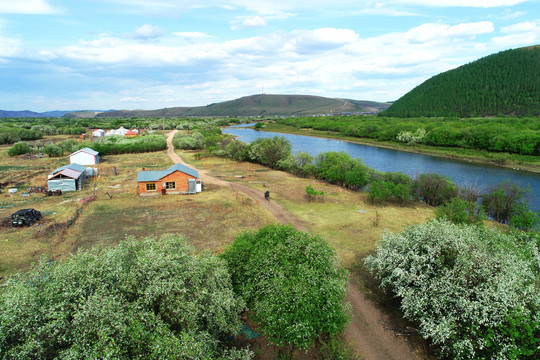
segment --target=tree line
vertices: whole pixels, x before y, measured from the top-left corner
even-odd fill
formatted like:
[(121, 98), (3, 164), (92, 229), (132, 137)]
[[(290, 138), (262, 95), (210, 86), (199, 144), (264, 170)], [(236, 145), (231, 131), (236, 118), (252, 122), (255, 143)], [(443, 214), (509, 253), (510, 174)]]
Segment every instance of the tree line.
[(72, 139), (70, 139), (56, 143), (51, 141), (44, 143), (40, 141), (31, 143), (20, 141), (14, 144), (8, 151), (8, 156), (16, 156), (24, 154), (44, 154), (50, 157), (58, 157), (75, 152), (85, 147), (89, 147), (103, 155), (110, 155), (130, 153), (136, 153), (151, 152), (165, 150), (167, 146), (165, 137), (161, 134), (144, 135), (132, 138), (126, 138), (123, 136), (112, 136), (104, 137), (91, 141), (76, 142)]
[(239, 118), (234, 119), (220, 118), (183, 118), (175, 117), (147, 118), (143, 117), (137, 118), (131, 118), (19, 118), (2, 118), (0, 125), (0, 145), (11, 144), (21, 141), (28, 141), (39, 140), (48, 135), (80, 135), (97, 128), (106, 129), (115, 129), (122, 127), (129, 129), (165, 130), (182, 129), (188, 129), (201, 124), (208, 124), (227, 125), (231, 123), (247, 122), (247, 119)]
[(410, 144), (417, 143), (440, 147), (454, 147), (521, 154), (526, 155), (540, 155), (540, 120), (536, 117), (518, 118), (514, 117), (478, 118), (469, 119), (461, 118), (432, 118), (422, 117), (407, 119), (386, 117), (356, 116), (336, 117), (301, 117), (276, 120), (277, 123), (298, 128), (304, 128), (337, 133), (347, 136)]

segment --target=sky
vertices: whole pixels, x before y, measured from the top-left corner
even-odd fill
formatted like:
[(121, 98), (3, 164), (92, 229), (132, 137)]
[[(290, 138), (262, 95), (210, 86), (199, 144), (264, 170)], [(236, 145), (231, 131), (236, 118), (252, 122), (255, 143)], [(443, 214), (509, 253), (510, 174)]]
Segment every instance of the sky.
[(386, 102), (396, 100), (432, 76), (504, 50), (540, 44), (540, 2), (536, 0), (161, 0), (0, 0), (0, 109), (37, 111), (66, 110), (153, 109), (181, 106), (201, 106), (261, 93), (307, 95)]

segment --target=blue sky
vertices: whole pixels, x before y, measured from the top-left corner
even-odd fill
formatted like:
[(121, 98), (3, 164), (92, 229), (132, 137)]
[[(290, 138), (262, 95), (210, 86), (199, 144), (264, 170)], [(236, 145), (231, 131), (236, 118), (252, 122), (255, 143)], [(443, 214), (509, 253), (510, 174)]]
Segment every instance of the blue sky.
[(303, 94), (360, 100), (389, 101), (397, 99), (432, 76), (497, 52), (540, 43), (540, 6), (537, 0), (279, 0), (197, 0), (0, 0), (0, 109), (4, 110), (147, 109), (181, 106), (200, 106), (264, 92), (270, 94)]

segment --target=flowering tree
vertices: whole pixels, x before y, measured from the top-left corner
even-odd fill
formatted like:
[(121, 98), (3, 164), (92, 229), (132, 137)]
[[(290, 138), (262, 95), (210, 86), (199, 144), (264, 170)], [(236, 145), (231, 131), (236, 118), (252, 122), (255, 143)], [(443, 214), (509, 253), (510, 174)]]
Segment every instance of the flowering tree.
[(239, 314), (244, 307), (243, 301), (234, 295), (226, 265), (222, 260), (210, 255), (194, 256), (183, 238), (166, 234), (161, 239), (147, 238), (140, 241), (128, 240), (116, 247), (103, 250), (83, 251), (61, 263), (43, 263), (29, 273), (10, 278), (5, 289), (0, 295), (0, 359), (46, 359), (59, 358), (72, 359), (91, 358), (129, 359), (140, 358), (163, 359), (179, 358), (186, 359), (250, 359), (252, 354), (246, 350), (227, 350), (221, 347), (218, 338), (225, 334), (237, 331), (240, 327)]
[(401, 299), (401, 306), (405, 316), (419, 323), (421, 334), (441, 347), (442, 353), (454, 359), (531, 359), (539, 355), (540, 335), (540, 266), (539, 241), (526, 234), (505, 234), (495, 230), (486, 229), (471, 225), (461, 226), (441, 220), (435, 220), (426, 224), (409, 227), (401, 233), (384, 235), (375, 255), (366, 258), (367, 267), (381, 280), (382, 286), (391, 290)]
[(247, 232), (239, 235), (223, 255), (229, 266), (235, 289), (241, 294), (254, 314), (255, 320), (261, 325), (262, 331), (271, 341), (278, 345), (286, 345), (291, 344), (296, 347), (307, 348), (312, 344), (315, 338), (323, 334), (335, 335), (341, 333), (348, 319), (348, 307), (344, 302), (346, 294), (347, 277), (345, 270), (340, 266), (336, 254), (326, 241), (320, 237), (299, 231), (289, 225), (268, 225), (255, 232)]

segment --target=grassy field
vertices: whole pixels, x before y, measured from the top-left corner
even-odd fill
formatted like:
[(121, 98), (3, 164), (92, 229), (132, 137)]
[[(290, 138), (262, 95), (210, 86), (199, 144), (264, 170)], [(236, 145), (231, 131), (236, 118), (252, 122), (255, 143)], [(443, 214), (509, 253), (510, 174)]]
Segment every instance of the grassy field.
[[(5, 218), (18, 209), (33, 207), (43, 212), (44, 218), (40, 223), (28, 228), (0, 227), (0, 277), (26, 269), (43, 255), (61, 259), (81, 248), (112, 246), (129, 236), (139, 237), (169, 233), (182, 233), (198, 250), (221, 251), (243, 230), (254, 229), (275, 221), (273, 217), (249, 198), (226, 187), (206, 187), (202, 193), (190, 196), (161, 196), (141, 199), (136, 192), (137, 171), (143, 169), (163, 169), (172, 165), (165, 152), (125, 155), (106, 156), (98, 167), (100, 176), (86, 182), (82, 191), (67, 193), (58, 197), (45, 197), (41, 194), (22, 195), (29, 186), (46, 186), (46, 174), (69, 161), (67, 157), (59, 158), (8, 158), (7, 147), (0, 147), (0, 182), (9, 183), (8, 188), (17, 187), (20, 191), (12, 197), (5, 190), (0, 196), (0, 218)], [(324, 236), (336, 249), (344, 265), (353, 270), (360, 259), (373, 250), (383, 231), (398, 231), (407, 225), (423, 222), (434, 215), (431, 208), (417, 204), (409, 206), (373, 206), (366, 201), (365, 194), (348, 190), (311, 179), (302, 179), (283, 172), (269, 170), (257, 164), (240, 163), (224, 158), (210, 157), (196, 158), (194, 152), (178, 153), (195, 167), (209, 170), (212, 175), (222, 179), (241, 183), (263, 191), (268, 188), (273, 199), (307, 224), (311, 232)], [(305, 189), (308, 184), (326, 193), (318, 201), (310, 202), (305, 198)], [(67, 228), (65, 222), (83, 207), (73, 225)], [(95, 193), (98, 199), (83, 205), (80, 201), (91, 196)]]

